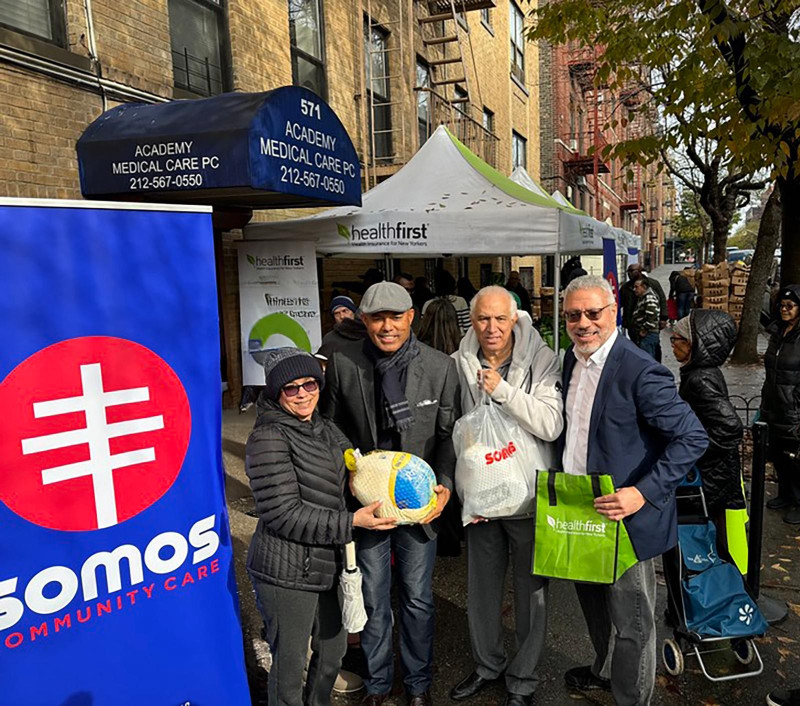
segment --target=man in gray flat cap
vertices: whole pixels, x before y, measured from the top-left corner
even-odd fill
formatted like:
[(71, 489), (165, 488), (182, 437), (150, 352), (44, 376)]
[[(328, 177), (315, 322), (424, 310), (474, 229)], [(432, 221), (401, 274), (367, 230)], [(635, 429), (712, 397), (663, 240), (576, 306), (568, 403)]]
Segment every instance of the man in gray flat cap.
[(451, 436), (456, 419), (460, 416), (458, 377), (453, 359), (418, 341), (410, 328), (415, 314), (409, 293), (397, 283), (381, 282), (367, 288), (360, 305), (360, 314), (367, 330), (367, 338), (332, 354), (326, 373), (326, 383), (321, 406), (323, 415), (334, 421), (355, 446), (364, 453), (377, 449), (408, 452), (426, 460), (437, 474), (437, 507), (418, 525), (404, 525), (387, 532), (361, 532), (356, 538), (368, 621), (360, 639), (368, 665), (366, 706), (379, 706), (390, 697), (393, 681), (392, 619), (391, 610), (392, 552), (395, 557), (395, 574), (400, 594), (400, 656), (409, 706), (429, 706), (433, 655), (434, 617), (432, 577), (436, 552), (437, 521), (452, 492), (455, 457)]

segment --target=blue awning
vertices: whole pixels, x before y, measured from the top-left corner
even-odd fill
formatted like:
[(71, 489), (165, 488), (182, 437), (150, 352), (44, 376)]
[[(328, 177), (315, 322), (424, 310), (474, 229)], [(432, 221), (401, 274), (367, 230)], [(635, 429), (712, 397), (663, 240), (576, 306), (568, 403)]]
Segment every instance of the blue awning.
[(313, 206), (361, 204), (360, 167), (354, 146), (337, 115), (317, 95), (301, 87), (289, 86), (262, 93), (229, 93), (205, 99), (174, 101), (162, 104), (123, 104), (105, 112), (86, 129), (77, 144), (81, 189), (85, 198), (208, 204), (221, 207), (258, 209)]

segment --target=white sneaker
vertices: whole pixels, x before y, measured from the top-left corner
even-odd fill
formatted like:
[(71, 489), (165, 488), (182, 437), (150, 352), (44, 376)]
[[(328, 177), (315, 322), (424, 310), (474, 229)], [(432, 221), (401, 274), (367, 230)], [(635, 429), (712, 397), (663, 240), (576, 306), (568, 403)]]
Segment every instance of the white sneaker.
[(345, 670), (340, 670), (333, 687), (334, 692), (342, 694), (347, 694), (357, 692), (364, 688), (363, 679), (356, 674)]

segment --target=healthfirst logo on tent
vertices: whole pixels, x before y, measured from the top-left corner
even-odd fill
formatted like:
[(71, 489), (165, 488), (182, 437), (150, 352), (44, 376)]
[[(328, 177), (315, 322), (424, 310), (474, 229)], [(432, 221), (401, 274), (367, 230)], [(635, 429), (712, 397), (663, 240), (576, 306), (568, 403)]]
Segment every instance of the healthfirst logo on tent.
[(591, 536), (604, 535), (606, 532), (607, 523), (605, 521), (577, 520), (571, 520), (565, 521), (558, 518), (555, 518), (548, 514), (546, 518), (549, 526), (559, 534)]
[[(3, 442), (0, 446), (0, 498), (15, 514), (42, 528), (67, 532), (98, 532), (112, 528), (148, 510), (169, 491), (181, 471), (191, 432), (191, 413), (184, 386), (170, 366), (154, 352), (130, 340), (108, 337), (83, 337), (63, 341), (36, 352), (18, 365), (0, 384), (0, 408), (4, 421)], [(31, 577), (3, 576), (0, 568), (0, 631), (9, 631), (26, 618), (25, 626), (0, 637), (7, 649), (41, 641), (112, 612), (134, 610), (142, 603), (159, 600), (172, 591), (203, 580), (220, 571), (219, 560), (214, 558), (220, 544), (213, 513), (185, 527), (157, 534), (139, 546), (130, 542), (80, 558), (75, 564), (61, 557), (58, 564), (40, 569)]]
[(338, 235), (354, 247), (379, 247), (389, 245), (405, 245), (409, 247), (427, 247), (428, 233), (431, 224), (427, 223), (411, 225), (404, 221), (395, 222), (381, 222), (371, 226), (357, 227), (353, 225), (348, 226), (340, 223), (336, 224)]

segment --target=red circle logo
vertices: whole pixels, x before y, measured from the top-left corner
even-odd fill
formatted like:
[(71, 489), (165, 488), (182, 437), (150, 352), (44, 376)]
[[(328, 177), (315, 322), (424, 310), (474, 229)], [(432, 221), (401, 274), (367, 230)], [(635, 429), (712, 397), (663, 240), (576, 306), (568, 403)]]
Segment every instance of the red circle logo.
[(192, 417), (184, 387), (170, 366), (152, 351), (129, 340), (107, 337), (85, 337), (66, 340), (39, 351), (20, 363), (0, 384), (0, 414), (3, 420), (0, 435), (0, 498), (13, 512), (38, 525), (57, 530), (85, 531), (114, 526), (136, 515), (157, 501), (172, 485), (180, 471), (189, 441)]

